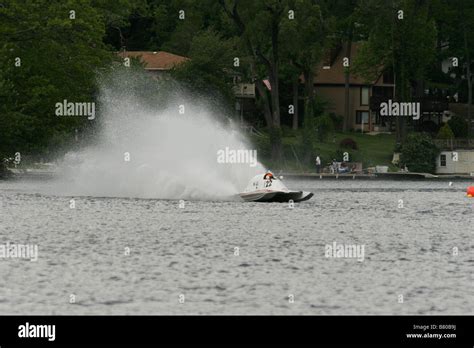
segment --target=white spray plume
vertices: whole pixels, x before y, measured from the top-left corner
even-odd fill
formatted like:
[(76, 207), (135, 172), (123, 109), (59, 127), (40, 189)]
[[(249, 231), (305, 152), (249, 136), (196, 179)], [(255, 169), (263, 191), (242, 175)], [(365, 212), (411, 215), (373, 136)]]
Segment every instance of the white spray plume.
[[(238, 128), (233, 126), (224, 115), (216, 115), (216, 108), (202, 100), (198, 100), (172, 82), (157, 81), (136, 72), (115, 72), (113, 76), (100, 81), (99, 109), (100, 127), (93, 145), (87, 147), (78, 152), (66, 154), (63, 168), (63, 174), (68, 182), (68, 188), (74, 195), (176, 199), (225, 199), (240, 192), (254, 175), (262, 172), (266, 169), (259, 163), (254, 167), (247, 164), (218, 163), (217, 152), (226, 148), (251, 150)], [(180, 114), (180, 106), (184, 107), (184, 114)], [(128, 154), (130, 160), (126, 161)]]

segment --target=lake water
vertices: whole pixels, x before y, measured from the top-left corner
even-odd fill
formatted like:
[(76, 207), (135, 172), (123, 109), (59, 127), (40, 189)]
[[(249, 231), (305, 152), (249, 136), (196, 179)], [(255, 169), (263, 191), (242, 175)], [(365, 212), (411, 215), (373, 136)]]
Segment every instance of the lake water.
[[(0, 258), (0, 314), (328, 314), (474, 314), (474, 199), (465, 198), (466, 182), (457, 182), (401, 181), (314, 180), (286, 182), (290, 188), (314, 191), (315, 195), (310, 201), (295, 204), (293, 209), (286, 203), (247, 203), (236, 201), (184, 201), (184, 208), (180, 208), (179, 201), (125, 198), (74, 197), (75, 207), (71, 208), (70, 196), (51, 194), (52, 182), (0, 181), (0, 242), (38, 245), (38, 261), (15, 258)], [(326, 245), (340, 244), (364, 247), (363, 261), (347, 257), (326, 257)]]

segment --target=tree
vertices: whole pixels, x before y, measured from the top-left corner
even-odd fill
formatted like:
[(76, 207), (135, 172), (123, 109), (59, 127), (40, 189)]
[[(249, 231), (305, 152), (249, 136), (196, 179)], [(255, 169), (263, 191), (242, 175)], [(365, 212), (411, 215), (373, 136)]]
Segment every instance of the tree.
[[(272, 159), (276, 162), (280, 161), (281, 157), (280, 101), (279, 88), (280, 44), (280, 30), (282, 18), (287, 0), (273, 0), (268, 2), (247, 0), (242, 1), (234, 0), (230, 1), (226, 0), (220, 0), (221, 5), (228, 17), (232, 19), (237, 29), (238, 33), (244, 40), (244, 46), (248, 55), (252, 58), (251, 67), (251, 73), (257, 89), (262, 98), (265, 118), (269, 129), (272, 148)], [(263, 67), (268, 77), (271, 86), (269, 99), (266, 97), (267, 93), (266, 89), (262, 81), (264, 77), (259, 74), (259, 65)]]
[(131, 22), (129, 17), (133, 14), (134, 17), (143, 15), (148, 8), (147, 5), (146, 0), (119, 0), (115, 1), (101, 0), (93, 0), (92, 3), (93, 7), (99, 11), (106, 26), (106, 35), (104, 38), (104, 43), (114, 45), (117, 50), (119, 50), (126, 45), (125, 30), (129, 30)]
[(467, 87), (467, 98), (465, 98), (467, 105), (467, 116), (468, 121), (467, 132), (467, 136), (470, 137), (472, 128), (472, 113), (473, 93), (474, 73), (473, 69), (474, 53), (474, 39), (472, 33), (474, 30), (474, 5), (473, 1), (460, 0), (456, 1), (442, 1), (444, 12), (439, 14), (440, 20), (444, 25), (444, 39), (447, 44), (447, 54), (451, 62), (451, 66), (449, 74), (454, 74), (455, 78), (460, 82), (458, 86), (462, 95), (463, 89)]
[(469, 127), (468, 123), (463, 117), (458, 115), (454, 115), (447, 123), (452, 131), (453, 131), (455, 137), (458, 138), (463, 138), (467, 137), (469, 133), (468, 132)]
[[(319, 5), (310, 0), (298, 0), (289, 2), (287, 10), (294, 11), (284, 18), (281, 27), (282, 54), (293, 74), (291, 79), (293, 86), (294, 99), (293, 103), (297, 109), (298, 100), (298, 91), (297, 87), (300, 82), (300, 76), (303, 75), (305, 86), (305, 109), (309, 103), (311, 103), (314, 97), (314, 78), (317, 66), (328, 46), (327, 33), (331, 25), (331, 21), (323, 19), (323, 15)], [(296, 108), (293, 118), (293, 128), (297, 130), (298, 120), (298, 111)]]
[(321, 116), (316, 118), (315, 126), (317, 133), (318, 140), (321, 142), (326, 142), (330, 133), (334, 131), (334, 126), (333, 122), (331, 118), (328, 114), (325, 114)]
[(97, 8), (89, 1), (52, 2), (44, 0), (21, 2), (5, 0), (0, 7), (0, 115), (0, 151), (6, 154), (17, 152), (35, 154), (52, 155), (55, 150), (65, 145), (72, 139), (76, 129), (84, 129), (92, 125), (92, 121), (79, 117), (56, 117), (55, 112), (55, 104), (64, 100), (76, 102), (93, 102), (95, 94), (95, 73), (111, 65), (113, 53), (107, 50), (103, 42), (106, 28), (106, 17), (101, 9)]
[(223, 38), (220, 34), (212, 30), (206, 30), (197, 33), (194, 37), (191, 43), (189, 53), (189, 61), (179, 65), (172, 71), (172, 76), (178, 81), (185, 83), (193, 92), (203, 96), (214, 95), (218, 101), (225, 100), (227, 105), (233, 105), (234, 98), (232, 78), (233, 59), (236, 55), (236, 40), (232, 38), (228, 39)]
[(471, 66), (472, 64), (472, 59), (474, 47), (474, 42), (472, 38), (472, 32), (474, 29), (473, 20), (474, 22), (474, 7), (472, 2), (466, 2), (465, 0), (461, 0), (458, 13), (461, 21), (461, 26), (463, 42), (463, 54), (465, 62), (464, 66), (466, 67), (466, 78), (468, 86), (468, 98), (467, 102), (468, 106), (468, 137), (470, 136), (472, 124), (472, 101), (474, 73), (473, 74)]
[[(353, 67), (355, 71), (370, 80), (376, 79), (384, 69), (389, 68), (393, 70), (395, 78), (395, 101), (406, 102), (411, 100), (410, 81), (422, 78), (434, 57), (436, 42), (436, 30), (434, 20), (430, 15), (430, 2), (424, 0), (420, 1), (404, 0), (393, 0), (388, 4), (375, 0), (366, 0), (360, 7), (359, 28), (367, 37), (367, 41), (362, 44), (357, 58)], [(397, 116), (397, 141), (402, 142), (405, 137), (405, 118)]]
[[(334, 41), (345, 45), (345, 56), (351, 59), (352, 52), (352, 43), (358, 39), (356, 28), (356, 23), (360, 15), (358, 7), (358, 0), (335, 0), (328, 3), (328, 9), (335, 19)], [(349, 127), (351, 117), (350, 112), (350, 81), (351, 69), (346, 67), (344, 70), (344, 86), (345, 90), (344, 97), (344, 112), (342, 129), (345, 133)]]
[(440, 139), (452, 139), (454, 138), (454, 134), (450, 127), (448, 123), (445, 124), (445, 125), (441, 127), (437, 135), (437, 138)]

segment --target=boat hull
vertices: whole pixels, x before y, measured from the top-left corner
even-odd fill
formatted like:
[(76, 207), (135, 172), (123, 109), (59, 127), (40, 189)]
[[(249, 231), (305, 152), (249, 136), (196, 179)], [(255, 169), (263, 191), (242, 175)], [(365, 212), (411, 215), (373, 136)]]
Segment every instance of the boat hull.
[(290, 191), (286, 192), (282, 191), (269, 191), (256, 191), (252, 192), (242, 193), (239, 196), (246, 201), (259, 202), (289, 202), (291, 199), (293, 202), (297, 202), (304, 201), (310, 199), (314, 194), (310, 192), (300, 191)]

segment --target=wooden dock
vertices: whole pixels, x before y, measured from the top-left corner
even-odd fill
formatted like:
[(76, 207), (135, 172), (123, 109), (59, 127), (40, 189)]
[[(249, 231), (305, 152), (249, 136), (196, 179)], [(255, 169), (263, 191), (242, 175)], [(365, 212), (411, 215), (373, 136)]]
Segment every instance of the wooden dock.
[(440, 175), (435, 175), (427, 173), (396, 172), (395, 172), (389, 172), (385, 173), (355, 174), (350, 173), (336, 174), (320, 173), (322, 174), (314, 173), (287, 173), (277, 174), (282, 176), (286, 179), (315, 180), (418, 180), (463, 181), (474, 181), (474, 176), (469, 175), (455, 174), (450, 175), (446, 174)]

